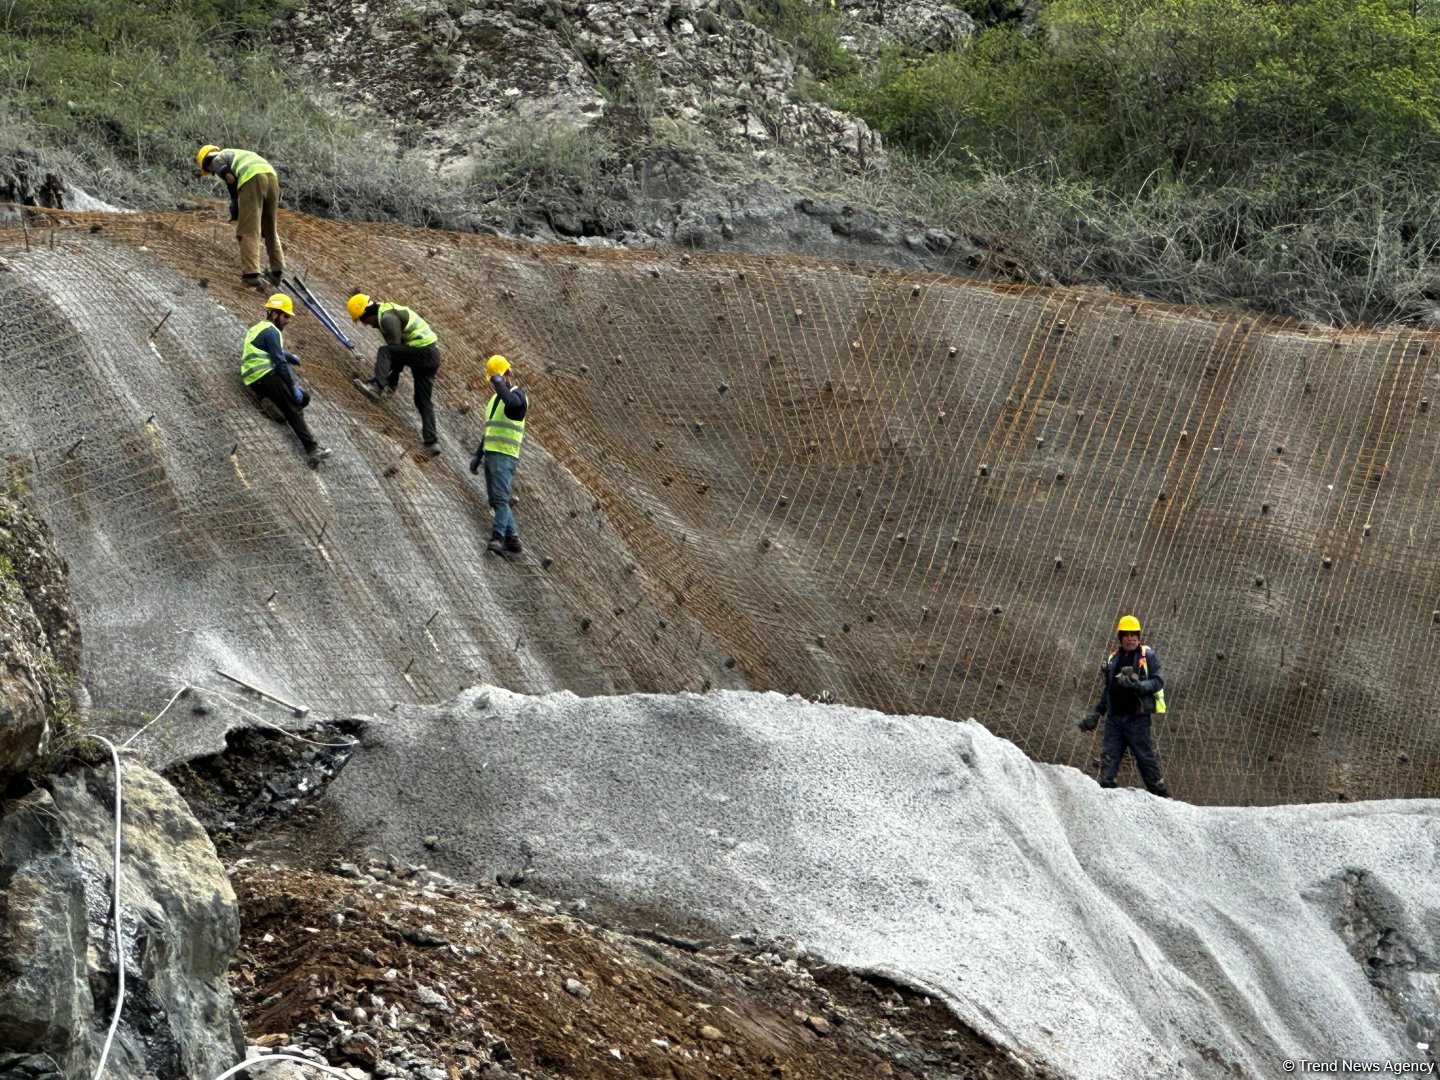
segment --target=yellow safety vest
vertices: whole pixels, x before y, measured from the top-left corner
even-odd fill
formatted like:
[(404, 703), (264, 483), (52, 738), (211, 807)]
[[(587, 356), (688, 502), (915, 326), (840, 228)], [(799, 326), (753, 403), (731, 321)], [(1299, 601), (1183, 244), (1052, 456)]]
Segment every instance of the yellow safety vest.
[(273, 369), (274, 365), (269, 353), (255, 345), (255, 339), (266, 329), (273, 329), (280, 338), (280, 347), (283, 353), (283, 337), (279, 328), (267, 319), (252, 326), (247, 332), (244, 339), (240, 369), (243, 383), (248, 386), (254, 383)]
[(232, 170), (236, 178), (236, 188), (242, 186), (256, 175), (267, 174), (275, 175), (275, 170), (266, 159), (251, 151), (239, 149), (228, 149), (222, 152), (231, 155)]
[(402, 319), (403, 325), (402, 332), (404, 345), (415, 348), (420, 348), (436, 343), (438, 337), (418, 314), (400, 305), (389, 302), (383, 302), (378, 305), (377, 322), (388, 312), (395, 311)]
[(498, 395), (494, 395), (487, 413), (486, 423), (482, 447), (485, 452), (498, 452), (519, 458), (524, 436), (525, 418), (518, 421), (507, 418), (504, 413), (504, 402)]

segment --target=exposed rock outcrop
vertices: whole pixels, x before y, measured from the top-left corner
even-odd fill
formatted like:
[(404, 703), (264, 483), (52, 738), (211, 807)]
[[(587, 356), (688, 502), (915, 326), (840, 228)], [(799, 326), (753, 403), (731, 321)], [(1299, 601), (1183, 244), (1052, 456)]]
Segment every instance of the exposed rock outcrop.
[[(68, 587), (66, 562), (54, 550), (45, 524), (10, 495), (0, 499), (0, 778), (13, 796), (0, 804), (0, 1076), (69, 1077), (92, 1074), (102, 1052), (117, 997), (117, 969), (113, 912), (115, 775), (108, 759), (97, 768), (75, 767), (43, 777), (44, 754), (68, 727), (73, 680), (80, 664), (80, 634)], [(240, 933), (235, 898), (208, 838), (173, 787), (133, 760), (124, 766), (120, 954), (128, 982), (120, 1025), (108, 1058), (107, 1075), (117, 1080), (217, 1075), (244, 1051), (225, 976)]]
[[(0, 805), (0, 1049), (0, 1075), (76, 1077), (94, 1072), (115, 1006), (117, 981), (112, 912), (114, 778), (108, 762), (97, 768), (76, 768)], [(225, 975), (240, 934), (235, 896), (205, 834), (173, 788), (152, 771), (130, 761), (124, 768), (121, 950), (126, 974), (126, 998), (105, 1074), (115, 1080), (214, 1076), (239, 1059), (244, 1048)]]
[(78, 666), (80, 633), (68, 591), (66, 563), (52, 547), (46, 526), (14, 498), (0, 494), (0, 655), (0, 779), (22, 771), (47, 749), (61, 727), (68, 709), (71, 679)]

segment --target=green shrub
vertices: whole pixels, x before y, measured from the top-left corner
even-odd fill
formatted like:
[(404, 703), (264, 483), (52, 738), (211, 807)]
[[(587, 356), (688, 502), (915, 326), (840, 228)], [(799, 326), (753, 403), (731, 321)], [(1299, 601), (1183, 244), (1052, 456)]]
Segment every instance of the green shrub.
[(290, 11), (294, 0), (13, 0), (2, 17), (6, 33), (0, 47), (0, 117), (6, 142), (62, 156), (71, 179), (107, 200), (143, 204), (165, 201), (165, 193), (180, 188), (202, 197), (224, 198), (224, 189), (215, 180), (198, 178), (193, 155), (202, 142), (256, 149), (277, 166), (286, 203), (315, 212), (362, 218), (383, 217), (428, 224), (453, 198), (422, 161), (401, 155), (386, 136), (323, 106), (269, 42), (272, 24)]
[(1349, 161), (1440, 156), (1440, 21), (1431, 15), (1411, 16), (1409, 4), (1380, 0), (1056, 0), (1043, 8), (1033, 31), (1006, 25), (991, 27), (963, 48), (910, 63), (891, 58), (872, 79), (851, 88), (851, 102), (883, 134), (922, 153), (957, 155), (963, 147), (989, 167), (1010, 169), (1052, 162), (1062, 175), (1131, 190), (1150, 179), (1198, 176), (1223, 184), (1263, 163), (1283, 161), (1298, 153)]
[(827, 0), (752, 0), (745, 7), (747, 19), (791, 46), (796, 62), (802, 65), (815, 77), (822, 80), (836, 80), (850, 75), (857, 67), (855, 58), (840, 45), (838, 31), (839, 23), (834, 4)]

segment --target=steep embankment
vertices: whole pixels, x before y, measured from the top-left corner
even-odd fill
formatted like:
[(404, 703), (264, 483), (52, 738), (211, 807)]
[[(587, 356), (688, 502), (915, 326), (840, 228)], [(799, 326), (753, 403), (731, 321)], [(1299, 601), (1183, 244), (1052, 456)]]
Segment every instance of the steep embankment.
[[(237, 341), (260, 301), (234, 287), (231, 231), (203, 214), (150, 219), (68, 219), (4, 237), (12, 271), (0, 277), (14, 378), (0, 408), (12, 469), (25, 477), (70, 562), (89, 648), (86, 679), (103, 709), (163, 702), (184, 682), (219, 686), (218, 667), (323, 711), (439, 701), (483, 678), (526, 691), (674, 690), (751, 684), (904, 712), (978, 718), (1038, 758), (1088, 766), (1097, 743), (1073, 731), (1117, 611), (1137, 610), (1164, 658), (1173, 711), (1160, 736), (1174, 790), (1190, 800), (1255, 801), (1429, 794), (1439, 776), (1436, 509), (1427, 487), (1437, 461), (1434, 335), (1409, 331), (1345, 334), (1051, 289), (1012, 288), (798, 260), (742, 260), (530, 247), (475, 237), (284, 218), (293, 256), (335, 312), (353, 288), (415, 304), (442, 335), (441, 459), (419, 459), (414, 415), (403, 396), (382, 410), (354, 392), (347, 375), (364, 367), (303, 314), (289, 336), (316, 397), (311, 424), (337, 453), (318, 474), (303, 469), (293, 439), (249, 406), (234, 374)], [(489, 561), (480, 548), (489, 522), (480, 483), (464, 470), (484, 402), (483, 357), (506, 352), (536, 401), (517, 491), (529, 553), (520, 561)], [(223, 719), (169, 718), (146, 738), (213, 740)], [(1410, 682), (1381, 677), (1402, 656)]]

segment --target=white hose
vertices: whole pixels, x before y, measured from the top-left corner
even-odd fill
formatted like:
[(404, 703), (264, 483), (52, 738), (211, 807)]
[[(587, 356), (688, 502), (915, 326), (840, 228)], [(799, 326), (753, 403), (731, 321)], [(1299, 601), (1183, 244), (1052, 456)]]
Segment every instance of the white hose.
[(121, 915), (121, 833), (122, 811), (122, 774), (118, 750), (111, 741), (102, 736), (92, 734), (87, 736), (103, 743), (109, 749), (115, 771), (114, 832), (114, 863), (112, 883), (113, 905), (113, 920), (117, 973), (117, 997), (112, 1019), (94, 1075), (94, 1080), (101, 1080), (122, 1013), (125, 997), (125, 967)]
[(181, 687), (159, 713), (121, 744), (121, 748), (128, 748), (131, 743), (162, 717), (179, 697), (189, 689), (189, 685), (187, 684)]

